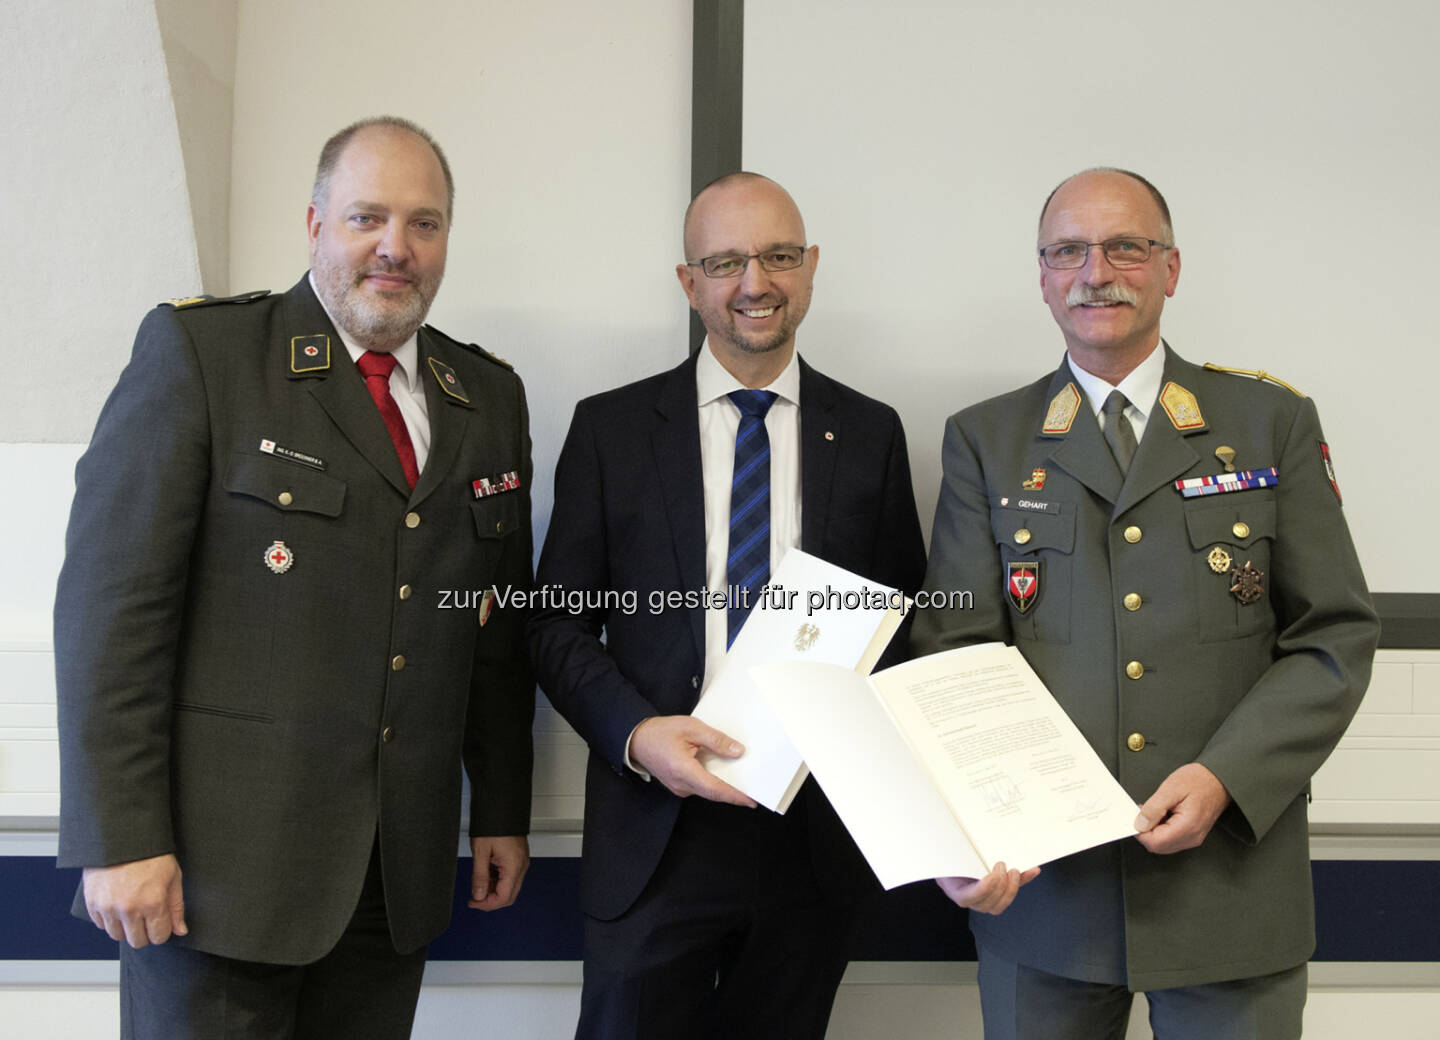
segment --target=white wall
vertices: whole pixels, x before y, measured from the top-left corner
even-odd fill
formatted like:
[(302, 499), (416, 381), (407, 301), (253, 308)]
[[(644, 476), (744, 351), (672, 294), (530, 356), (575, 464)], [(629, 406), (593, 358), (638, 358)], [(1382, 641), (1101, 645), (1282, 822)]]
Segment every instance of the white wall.
[(170, 88), (153, 3), (142, 0), (20, 0), (5, 4), (0, 46), (0, 129), (0, 206), (8, 241), (0, 254), (0, 285), (5, 285), (6, 319), (0, 329), (0, 354), (7, 375), (0, 382), (0, 442), (79, 441), (88, 439), (99, 407), (123, 366), (140, 316), (157, 301), (198, 290), (199, 270)]
[(1129, 166), (1154, 180), (1170, 201), (1184, 264), (1178, 294), (1167, 304), (1163, 332), (1188, 360), (1270, 370), (1317, 400), (1335, 456), (1346, 509), (1372, 589), (1394, 592), (1440, 589), (1440, 556), (1415, 552), (1408, 533), (1440, 506), (1440, 487), (1411, 456), (1433, 440), (1431, 394), (1440, 381), (1440, 351), (1432, 309), (1440, 153), (1433, 68), (1440, 9), (1421, 0), (1386, 0), (1362, 6), (1286, 0), (1097, 8), (1056, 0), (1008, 4), (770, 0), (746, 5), (744, 164), (785, 182), (797, 199), (823, 255), (800, 348), (818, 365), (899, 406), (910, 436), (922, 516), (927, 524), (937, 495), (942, 420), (960, 407), (1036, 378), (1058, 365), (1064, 346), (1039, 295), (1034, 228), (1044, 196), (1066, 175), (1091, 165)]

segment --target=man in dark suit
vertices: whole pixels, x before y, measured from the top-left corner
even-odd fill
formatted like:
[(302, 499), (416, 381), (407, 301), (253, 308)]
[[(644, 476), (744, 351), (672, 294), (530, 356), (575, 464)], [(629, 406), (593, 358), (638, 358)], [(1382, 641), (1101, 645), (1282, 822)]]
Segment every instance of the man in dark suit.
[(1063, 182), (1042, 210), (1039, 235), (1041, 291), (1066, 341), (1068, 355), (1057, 372), (950, 418), (927, 587), (973, 589), (974, 610), (921, 610), (912, 641), (924, 653), (989, 639), (1017, 646), (1138, 805), (1137, 839), (1111, 843), (1016, 876), (941, 882), (957, 902), (1000, 914), (970, 917), (979, 952), (985, 1035), (992, 1040), (1103, 1040), (1124, 1037), (1134, 991), (1147, 991), (1154, 1032), (1167, 1040), (1274, 1040), (1299, 1036), (1314, 929), (1306, 813), (1309, 780), (1341, 737), (1367, 685), (1379, 628), (1345, 521), (1315, 406), (1292, 390), (1183, 361), (1160, 340), (1160, 311), (1178, 283), (1180, 260), (1165, 200), (1148, 181), (1127, 171), (1092, 169)]
[[(699, 354), (667, 373), (579, 402), (557, 469), (555, 506), (540, 564), (538, 586), (611, 593), (612, 600), (571, 611), (558, 602), (533, 613), (529, 639), (543, 690), (590, 745), (582, 874), (586, 937), (580, 1037), (822, 1037), (845, 962), (845, 940), (856, 899), (874, 880), (812, 779), (784, 817), (770, 812), (706, 771), (695, 758), (701, 749), (732, 758), (744, 752), (737, 742), (688, 714), (720, 667), (739, 614), (697, 607), (650, 610), (659, 597), (743, 585), (757, 592), (786, 549), (795, 546), (879, 582), (910, 590), (923, 575), (924, 559), (902, 427), (894, 411), (817, 373), (795, 355), (795, 334), (809, 305), (818, 247), (808, 246), (798, 208), (780, 185), (753, 173), (724, 176), (699, 193), (687, 211), (679, 280), (709, 334)], [(755, 481), (756, 466), (768, 469), (768, 482)]]
[(521, 382), (505, 363), (421, 324), (443, 275), (454, 192), (448, 166), (430, 136), (409, 122), (384, 116), (343, 129), (323, 149), (307, 219), (313, 270), (285, 294), (177, 301), (150, 313), (80, 465), (57, 600), (55, 632), (62, 773), (60, 865), (85, 867), (77, 908), (121, 943), (122, 1034), (128, 1037), (408, 1037), (428, 942), (447, 926), (454, 880), (461, 758), (471, 781), (472, 906), (490, 910), (512, 902), (527, 866), (533, 691), (519, 612), (487, 601), (479, 609), (442, 609), (494, 584), (528, 587), (531, 565), (527, 412)]

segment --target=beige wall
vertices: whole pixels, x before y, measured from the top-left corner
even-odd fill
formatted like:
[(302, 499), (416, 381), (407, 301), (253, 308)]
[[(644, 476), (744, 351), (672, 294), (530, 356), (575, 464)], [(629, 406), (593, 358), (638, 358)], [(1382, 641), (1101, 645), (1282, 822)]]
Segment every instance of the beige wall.
[(632, 0), (623, 4), (430, 2), (413, 5), (397, 20), (394, 5), (370, 0), (316, 0), (300, 6), (278, 0), (242, 0), (238, 36), (231, 233), (231, 280), (235, 290), (288, 287), (307, 265), (303, 223), (315, 158), (326, 135), (355, 118), (384, 111), (413, 118), (432, 131), (450, 156), (458, 184), (447, 275), (430, 320), (452, 335), (480, 343), (511, 361), (525, 379), (531, 405), (536, 464), (536, 530), (543, 534), (549, 516), (553, 463), (577, 398), (673, 365), (685, 356), (687, 307), (672, 270), (680, 255), (680, 224), (689, 188), (690, 8), (675, 0)]
[(1122, 165), (1150, 176), (1169, 197), (1184, 263), (1177, 294), (1167, 305), (1162, 332), (1188, 360), (1272, 371), (1316, 399), (1333, 450), (1347, 513), (1373, 590), (1428, 592), (1440, 590), (1440, 555), (1415, 552), (1413, 539), (1440, 507), (1440, 483), (1419, 460), (1435, 437), (1433, 396), (1440, 383), (1440, 344), (1433, 313), (1440, 163), (1433, 68), (1440, 9), (1422, 0), (1385, 0), (1362, 6), (1283, 0), (1094, 9), (1058, 0), (1013, 4), (771, 0), (746, 5), (744, 142), (746, 164), (775, 173), (794, 190), (824, 257), (800, 346), (815, 362), (900, 406), (910, 438), (922, 516), (927, 524), (938, 492), (941, 424), (954, 410), (1054, 371), (1064, 346), (1039, 296), (1034, 227), (1043, 198), (1060, 179), (1088, 165)]

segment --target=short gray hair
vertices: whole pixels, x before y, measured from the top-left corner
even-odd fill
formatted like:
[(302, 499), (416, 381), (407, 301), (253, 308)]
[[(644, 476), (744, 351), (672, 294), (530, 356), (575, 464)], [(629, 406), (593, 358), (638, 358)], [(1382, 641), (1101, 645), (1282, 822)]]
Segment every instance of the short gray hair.
[(447, 192), (447, 222), (452, 221), (455, 190), (452, 172), (444, 152), (429, 132), (412, 121), (398, 116), (380, 115), (359, 120), (343, 128), (327, 140), (322, 148), (316, 170), (311, 201), (318, 211), (323, 212), (334, 170), (346, 147), (358, 132), (373, 127), (380, 127), (406, 131), (419, 137), (432, 149), (442, 170)]

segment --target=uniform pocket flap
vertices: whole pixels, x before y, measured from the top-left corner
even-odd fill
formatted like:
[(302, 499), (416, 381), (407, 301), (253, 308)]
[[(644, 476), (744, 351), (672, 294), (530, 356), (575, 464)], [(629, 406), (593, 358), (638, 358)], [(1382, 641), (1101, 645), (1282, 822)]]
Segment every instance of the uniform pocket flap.
[(346, 484), (338, 479), (294, 464), (255, 454), (236, 452), (231, 457), (222, 483), (226, 491), (259, 499), (283, 511), (307, 512), (333, 517), (340, 515), (346, 493)]
[(492, 495), (471, 504), (472, 514), (476, 525), (477, 535), (481, 538), (501, 538), (514, 532), (519, 526), (519, 491), (512, 491)]
[(1067, 554), (1073, 551), (1075, 539), (1075, 515), (1067, 511), (1048, 512), (1027, 510), (1003, 506), (992, 506), (991, 514), (993, 535), (997, 545), (1009, 546), (1022, 554), (1043, 550), (1052, 550)]
[[(1262, 539), (1273, 539), (1276, 531), (1275, 501), (1257, 497), (1251, 498), (1244, 494), (1234, 494), (1235, 502), (1207, 503), (1205, 508), (1186, 510), (1186, 525), (1193, 548), (1199, 550), (1218, 542), (1246, 548)], [(1229, 498), (1233, 496), (1226, 495), (1216, 497)]]

